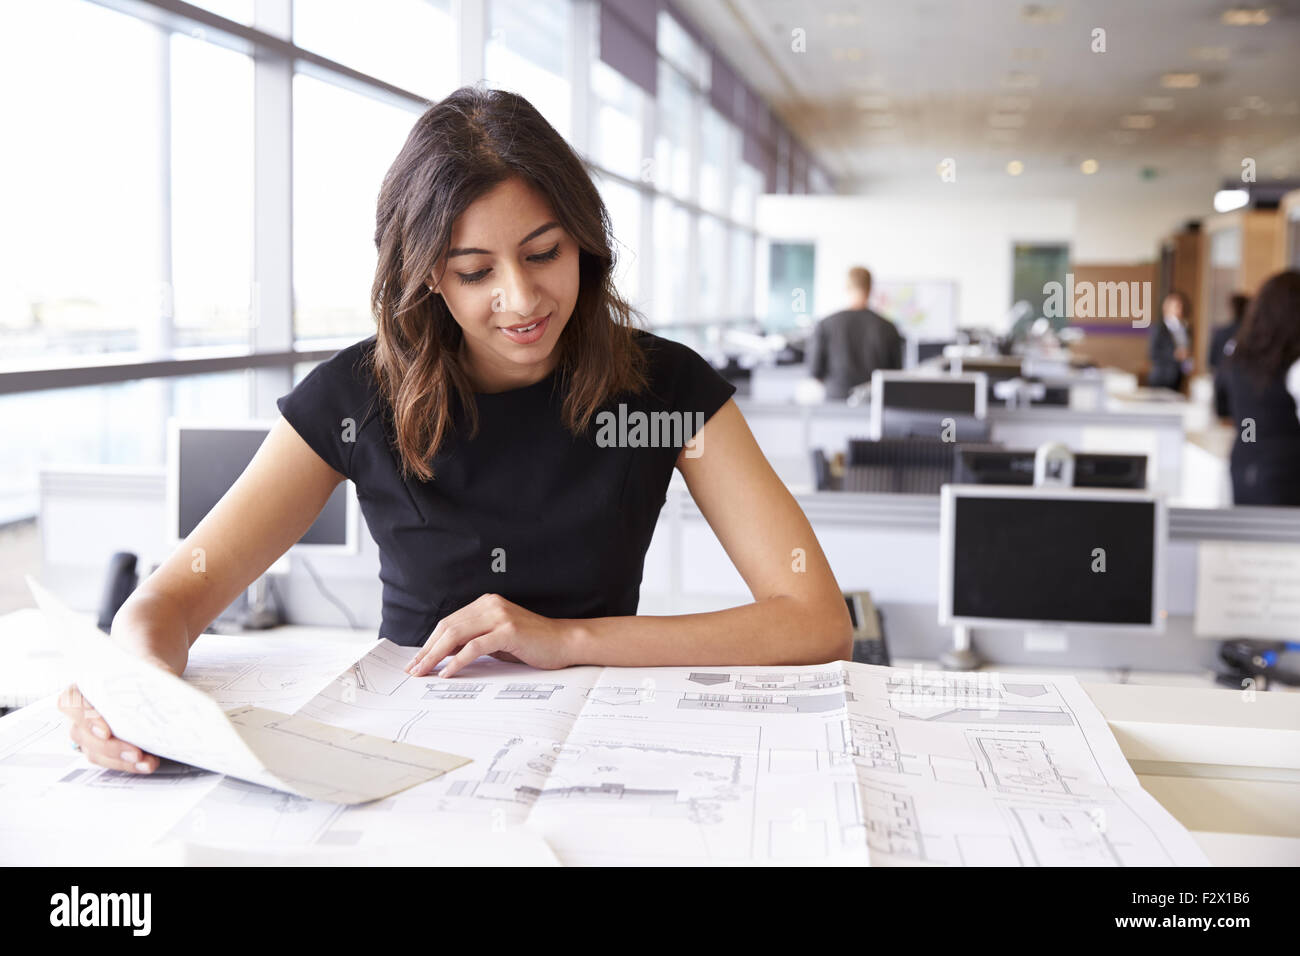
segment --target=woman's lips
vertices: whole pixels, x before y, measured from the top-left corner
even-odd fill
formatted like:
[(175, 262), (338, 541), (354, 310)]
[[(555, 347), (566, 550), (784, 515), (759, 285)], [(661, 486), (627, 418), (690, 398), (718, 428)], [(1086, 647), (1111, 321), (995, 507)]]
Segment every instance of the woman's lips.
[(548, 328), (551, 312), (548, 315), (532, 324), (532, 328), (526, 332), (517, 331), (521, 328), (527, 327), (529, 323), (522, 323), (518, 326), (507, 328), (502, 326), (498, 329), (510, 340), (518, 344), (531, 344), (541, 339)]

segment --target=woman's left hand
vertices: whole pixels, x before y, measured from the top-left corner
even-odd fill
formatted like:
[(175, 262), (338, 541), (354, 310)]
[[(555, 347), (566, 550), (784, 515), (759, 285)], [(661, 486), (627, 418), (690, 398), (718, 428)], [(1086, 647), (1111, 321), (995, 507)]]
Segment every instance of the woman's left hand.
[(443, 678), (450, 677), (478, 657), (486, 655), (543, 669), (557, 669), (571, 665), (569, 650), (571, 630), (567, 621), (548, 618), (531, 612), (496, 594), (485, 594), (476, 600), (440, 620), (424, 646), (407, 668), (407, 673), (417, 677), (427, 675), (445, 657), (455, 654), (439, 674)]

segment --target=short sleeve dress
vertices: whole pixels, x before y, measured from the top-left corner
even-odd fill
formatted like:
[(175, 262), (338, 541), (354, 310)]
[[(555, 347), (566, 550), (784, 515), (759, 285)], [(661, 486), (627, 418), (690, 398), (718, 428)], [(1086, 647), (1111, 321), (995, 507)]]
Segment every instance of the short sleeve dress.
[(318, 366), (277, 403), (283, 417), (323, 460), (354, 483), (361, 511), (379, 550), (383, 605), (379, 635), (401, 645), (421, 645), (441, 618), (487, 593), (497, 593), (536, 613), (557, 619), (633, 615), (637, 611), (644, 560), (682, 446), (733, 394), (736, 389), (696, 352), (682, 344), (638, 329), (636, 339), (647, 355), (647, 390), (611, 397), (582, 436), (571, 436), (562, 421), (562, 377), (556, 372), (529, 386), (498, 393), (476, 393), (479, 428), (472, 440), (461, 416), (431, 463), (435, 475), (430, 481), (401, 476), (391, 411), (369, 369), (375, 336), (344, 349)]

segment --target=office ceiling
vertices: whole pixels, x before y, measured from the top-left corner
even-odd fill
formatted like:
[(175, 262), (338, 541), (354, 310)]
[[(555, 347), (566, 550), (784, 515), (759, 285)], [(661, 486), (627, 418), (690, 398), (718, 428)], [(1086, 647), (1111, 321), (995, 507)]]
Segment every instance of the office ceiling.
[[(721, 51), (850, 193), (930, 188), (942, 183), (939, 163), (952, 157), (963, 191), (1057, 196), (1122, 195), (1160, 188), (1210, 190), (1226, 177), (1241, 177), (1243, 159), (1254, 159), (1257, 179), (1300, 177), (1300, 0), (1273, 2), (1264, 25), (1228, 25), (1222, 17), (1232, 4), (1213, 0), (1100, 0), (1030, 3), (1013, 0), (894, 0), (890, 2), (813, 2), (794, 0), (677, 0), (678, 7)], [(1095, 28), (1104, 29), (1105, 52), (1092, 52)], [(805, 52), (792, 50), (795, 29), (805, 30)], [(1013, 160), (1024, 164), (1017, 177), (1006, 172)], [(1080, 169), (1086, 159), (1097, 163), (1091, 176)]]

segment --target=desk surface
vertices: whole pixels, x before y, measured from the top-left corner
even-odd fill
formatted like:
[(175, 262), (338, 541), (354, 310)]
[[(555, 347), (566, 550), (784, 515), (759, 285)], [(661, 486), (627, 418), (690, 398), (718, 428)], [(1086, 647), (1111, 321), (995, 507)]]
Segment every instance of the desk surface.
[[(1185, 826), (1216, 865), (1300, 865), (1300, 708), (1300, 694), (1258, 693), (1251, 699), (1236, 691), (1211, 688), (1193, 675), (1129, 675), (1130, 681), (1150, 679), (1150, 684), (1101, 683), (1107, 672), (1075, 673), (1113, 731), (1121, 750), (1146, 790)], [(42, 622), (38, 611), (28, 609), (0, 617), (0, 673), (8, 680), (14, 672), (5, 663), (16, 658), (19, 645), (33, 643)], [(285, 627), (255, 635), (273, 643), (345, 643), (363, 645), (374, 641), (374, 632), (310, 627)], [(37, 656), (36, 667), (53, 692), (63, 688), (56, 659)], [(1047, 671), (1043, 668), (1001, 668), (1004, 672)], [(897, 661), (896, 666), (909, 667), (927, 662)]]

